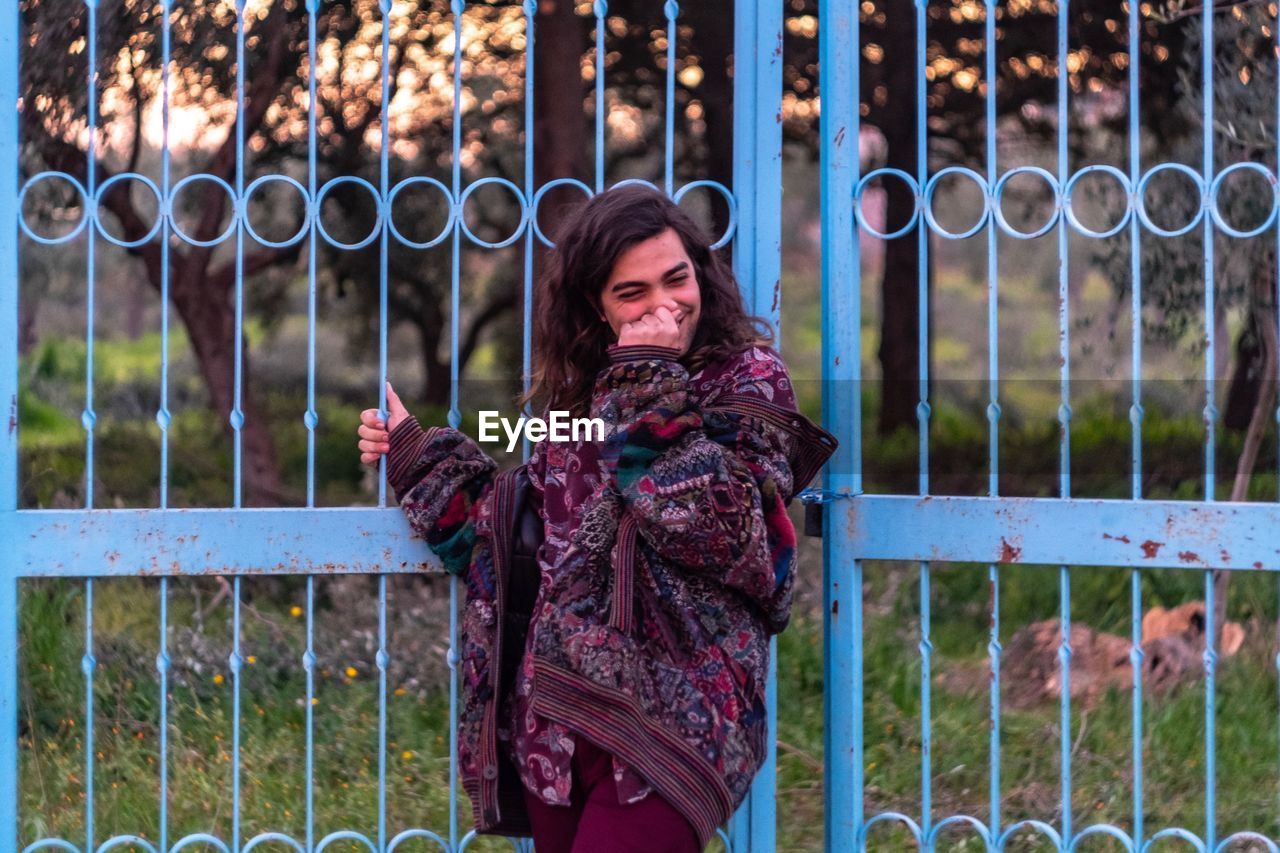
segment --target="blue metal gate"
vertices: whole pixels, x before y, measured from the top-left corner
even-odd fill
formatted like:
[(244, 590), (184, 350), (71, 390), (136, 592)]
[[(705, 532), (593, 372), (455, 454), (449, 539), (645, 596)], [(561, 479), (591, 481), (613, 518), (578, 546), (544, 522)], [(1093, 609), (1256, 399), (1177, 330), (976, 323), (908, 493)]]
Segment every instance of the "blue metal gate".
[[(856, 851), (899, 836), (928, 851), (944, 836), (951, 842), (975, 839), (984, 850), (1002, 850), (1012, 837), (1036, 836), (1041, 849), (1074, 850), (1088, 837), (1110, 849), (1145, 850), (1160, 839), (1172, 839), (1169, 850), (1278, 849), (1262, 832), (1224, 833), (1216, 824), (1216, 722), (1213, 570), (1276, 570), (1280, 565), (1280, 506), (1257, 503), (1215, 503), (1215, 328), (1210, 320), (1204, 330), (1204, 500), (1196, 501), (1143, 500), (1142, 269), (1135, 250), (1142, 242), (1200, 231), (1204, 242), (1204, 317), (1214, 318), (1214, 236), (1241, 238), (1276, 232), (1276, 204), (1260, 225), (1245, 232), (1225, 221), (1218, 196), (1225, 177), (1240, 172), (1259, 174), (1275, 187), (1276, 174), (1263, 163), (1215, 163), (1213, 73), (1215, 9), (1239, 4), (1191, 4), (1186, 16), (1200, 19), (1204, 137), (1201, 169), (1171, 162), (1141, 163), (1139, 62), (1128, 61), (1128, 170), (1106, 165), (1069, 166), (1068, 33), (1075, 5), (1057, 0), (1057, 71), (1057, 169), (997, 163), (995, 86), (985, 91), (986, 165), (981, 172), (965, 167), (930, 168), (922, 133), (916, 173), (880, 168), (863, 175), (859, 160), (860, 4), (828, 1), (821, 6), (822, 161), (825, 423), (843, 441), (828, 470), (825, 551), (827, 848)], [(988, 494), (981, 496), (931, 496), (929, 477), (928, 301), (920, 276), (919, 485), (915, 494), (863, 494), (862, 468), (860, 242), (866, 232), (879, 239), (917, 240), (922, 262), (938, 240), (985, 239), (987, 247)], [(1073, 499), (1071, 476), (1071, 369), (1067, 245), (1069, 232), (1101, 239), (1127, 230), (1133, 245), (1130, 500)], [(1207, 648), (1204, 653), (1204, 826), (1195, 828), (1144, 825), (1142, 618), (1141, 569), (1203, 569)], [(1058, 498), (999, 497), (1000, 426), (998, 312), (1000, 272), (997, 238), (1029, 239), (1057, 235), (1060, 428)], [(1132, 775), (1131, 829), (1088, 823), (1072, 806), (1071, 600), (1073, 567), (1098, 566), (1129, 572), (1131, 621)], [(1061, 638), (1057, 656), (1060, 689), (1059, 816), (1002, 812), (1000, 582), (1019, 570), (1018, 564), (1058, 566)], [(988, 810), (978, 816), (936, 813), (933, 807), (930, 586), (935, 567), (950, 563), (986, 564), (990, 582)], [(909, 561), (917, 565), (920, 602), (920, 789), (917, 811), (867, 814), (865, 809), (863, 563), (869, 560)], [(1191, 222), (1177, 229), (1162, 227), (1148, 216), (1146, 190), (1152, 178), (1171, 171), (1194, 183), (1199, 202)], [(1032, 174), (1054, 194), (1049, 220), (1032, 232), (1011, 227), (1000, 207), (1010, 178)], [(1072, 190), (1090, 173), (1115, 183), (1127, 203), (1118, 222), (1103, 232), (1083, 224), (1073, 209)], [(892, 234), (881, 234), (861, 203), (868, 185), (880, 180), (902, 181), (916, 196), (916, 208), (908, 225)], [(934, 192), (948, 176), (976, 184), (984, 199), (973, 226), (963, 233), (949, 232), (934, 216)], [(918, 127), (926, 127), (930, 3), (904, 0), (890, 9), (915, 17)], [(1128, 57), (1138, 57), (1148, 3), (1115, 4), (1113, 15), (1127, 30)], [(968, 3), (985, 14), (985, 81), (996, 81), (997, 10), (1012, 4)]]
[[(324, 414), (316, 407), (314, 334), (308, 350), (308, 409), (299, 413), (307, 430), (307, 506), (283, 510), (241, 507), (241, 356), (245, 236), (270, 245), (252, 230), (245, 213), (248, 197), (270, 182), (290, 184), (307, 205), (304, 225), (282, 246), (304, 240), (352, 249), (326, 232), (318, 212), (324, 197), (336, 184), (355, 183), (377, 200), (378, 220), (365, 240), (382, 246), (379, 402), (385, 409), (387, 246), (393, 239), (409, 245), (390, 221), (390, 206), (397, 192), (413, 182), (439, 189), (448, 206), (448, 223), (435, 242), (452, 245), (452, 379), (450, 425), (462, 421), (458, 384), (459, 249), (465, 243), (488, 249), (524, 242), (525, 364), (528, 373), (532, 255), (536, 240), (546, 241), (536, 223), (536, 210), (548, 187), (533, 184), (533, 133), (525, 134), (523, 186), (493, 175), (464, 184), (460, 162), (463, 38), (453, 38), (453, 155), (449, 185), (423, 175), (388, 184), (388, 145), (381, 145), (381, 183), (345, 175), (318, 186), (314, 156), (306, 184), (280, 173), (244, 182), (245, 139), (238, 140), (234, 183), (213, 175), (188, 176), (222, 185), (236, 212), (218, 242), (233, 240), (236, 253), (236, 404), (228, 416), (235, 440), (234, 500), (228, 508), (172, 509), (167, 505), (167, 456), (171, 417), (166, 379), (156, 417), (161, 447), (160, 506), (136, 511), (94, 507), (94, 244), (102, 240), (123, 247), (156, 240), (165, 248), (163, 280), (170, 281), (167, 246), (193, 243), (173, 218), (168, 151), (168, 114), (165, 110), (164, 170), (154, 177), (123, 172), (100, 182), (91, 146), (85, 183), (64, 172), (44, 172), (18, 186), (19, 113), (12, 109), (0, 116), (0, 155), (11, 167), (0, 171), (0, 394), (5, 403), (8, 427), (0, 433), (0, 572), (0, 849), (15, 849), (18, 835), (18, 582), (25, 577), (83, 578), (84, 590), (84, 839), (36, 839), (25, 848), (91, 851), (113, 849), (246, 851), (260, 845), (313, 851), (340, 841), (386, 852), (414, 839), (432, 841), (445, 850), (465, 850), (473, 836), (457, 825), (457, 746), (450, 753), (451, 820), (447, 827), (390, 827), (386, 818), (387, 738), (387, 665), (397, 650), (386, 643), (387, 574), (419, 571), (432, 558), (421, 542), (413, 541), (398, 506), (388, 506), (380, 477), (377, 508), (321, 508), (314, 505), (315, 430)], [(83, 240), (88, 246), (86, 403), (81, 420), (86, 433), (85, 508), (74, 510), (20, 510), (18, 504), (18, 259), (22, 237), (48, 245)], [(306, 673), (306, 834), (302, 839), (272, 833), (241, 838), (241, 674), (247, 658), (240, 645), (241, 577), (260, 573), (306, 575), (307, 650), (298, 664)], [(160, 711), (157, 767), (159, 834), (154, 840), (128, 835), (103, 839), (94, 829), (94, 659), (93, 598), (95, 578), (159, 575), (160, 630), (155, 661)], [(235, 715), (230, 748), (233, 810), (231, 836), (170, 837), (167, 818), (169, 769), (167, 695), (171, 664), (166, 644), (168, 577), (218, 574), (233, 577), (234, 640), (227, 652)], [(313, 690), (316, 653), (311, 634), (316, 574), (361, 573), (379, 577), (378, 612), (379, 749), (376, 758), (379, 794), (376, 836), (315, 826), (312, 817)], [(777, 324), (776, 288), (780, 264), (781, 127), (775, 119), (781, 95), (781, 4), (743, 1), (735, 6), (734, 191), (707, 180), (673, 187), (672, 117), (679, 3), (667, 0), (666, 141), (662, 187), (677, 200), (696, 188), (721, 193), (730, 205), (736, 267), (752, 310)], [(65, 181), (83, 201), (84, 214), (72, 232), (51, 239), (22, 221), (22, 199), (28, 188), (42, 181)], [(160, 212), (144, 237), (126, 242), (101, 226), (100, 203), (109, 186), (132, 180), (153, 193)], [(773, 752), (749, 799), (725, 832), (734, 850), (772, 850), (774, 845)], [(483, 241), (470, 231), (462, 213), (471, 195), (482, 186), (497, 184), (512, 196), (522, 210), (517, 231), (499, 243)], [(605, 187), (605, 37), (608, 3), (596, 0), (592, 9), (596, 31), (595, 186), (560, 179), (588, 194)], [(0, 21), (0, 49), (10, 62), (0, 74), (0, 102), (17, 104), (22, 41), (16, 3)], [(237, 115), (245, 104), (245, 1), (235, 0)], [(88, 67), (97, 68), (98, 2), (86, 0)], [(161, 0), (166, 100), (168, 81), (171, 0)], [(525, 0), (526, 59), (537, 50), (534, 28), (537, 3)], [(310, 67), (315, 67), (317, 0), (307, 0)], [(524, 88), (526, 129), (534, 122), (533, 79), (531, 61)], [(313, 251), (308, 269), (311, 325), (314, 333), (317, 268)], [(457, 578), (451, 582), (450, 649), (457, 647)], [(87, 123), (97, 128), (98, 86), (89, 79)], [(457, 674), (450, 671), (451, 741), (456, 733)], [(387, 127), (388, 64), (381, 62), (382, 127)], [(167, 309), (163, 329), (162, 373), (169, 374)], [(312, 79), (309, 140), (315, 146), (315, 87)], [(383, 22), (391, 23), (397, 13), (389, 0), (379, 0)], [(449, 5), (456, 28), (467, 3), (455, 0)], [(382, 27), (382, 57), (387, 57), (389, 25)]]

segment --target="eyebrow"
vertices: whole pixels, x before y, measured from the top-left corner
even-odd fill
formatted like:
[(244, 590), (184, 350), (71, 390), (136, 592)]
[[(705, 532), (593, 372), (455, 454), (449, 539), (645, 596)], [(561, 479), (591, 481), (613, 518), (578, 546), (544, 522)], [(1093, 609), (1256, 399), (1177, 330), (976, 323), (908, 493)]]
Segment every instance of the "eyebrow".
[[(666, 280), (673, 277), (688, 268), (689, 264), (687, 261), (681, 261), (671, 268), (662, 274), (661, 279)], [(644, 286), (645, 282), (636, 280), (629, 280), (616, 283), (611, 289), (615, 292), (629, 286)]]

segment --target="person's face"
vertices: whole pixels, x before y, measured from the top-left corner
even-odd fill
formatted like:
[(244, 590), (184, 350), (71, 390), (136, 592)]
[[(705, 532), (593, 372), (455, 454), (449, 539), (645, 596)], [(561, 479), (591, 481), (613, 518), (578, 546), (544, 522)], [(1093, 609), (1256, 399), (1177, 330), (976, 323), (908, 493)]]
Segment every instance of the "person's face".
[(686, 353), (691, 345), (700, 315), (701, 295), (694, 265), (675, 230), (669, 228), (659, 234), (633, 245), (618, 257), (601, 292), (602, 310), (616, 340), (623, 324), (633, 322), (664, 305), (677, 317), (680, 354)]

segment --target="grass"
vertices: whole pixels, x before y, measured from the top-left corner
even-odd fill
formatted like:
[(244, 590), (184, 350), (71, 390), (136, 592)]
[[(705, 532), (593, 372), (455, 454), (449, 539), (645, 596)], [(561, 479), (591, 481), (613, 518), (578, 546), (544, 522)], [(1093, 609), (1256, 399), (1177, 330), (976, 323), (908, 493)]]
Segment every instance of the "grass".
[[(154, 840), (159, 836), (159, 686), (155, 675), (157, 582), (129, 579), (94, 583), (94, 839), (128, 833)], [(60, 580), (23, 583), (21, 833), (23, 844), (47, 836), (84, 838), (85, 753), (82, 583)], [(866, 814), (890, 810), (919, 817), (921, 789), (921, 664), (914, 570), (874, 563), (867, 571), (864, 659)], [(245, 615), (241, 685), (241, 839), (276, 830), (300, 839), (305, 833), (305, 683), (297, 659), (303, 621), (264, 596), (254, 595), (255, 609), (288, 625), (291, 640), (274, 648), (257, 620)], [(989, 743), (987, 683), (981, 669), (987, 633), (968, 604), (935, 611), (931, 719), (933, 816), (988, 813)], [(234, 683), (225, 665), (201, 666), (174, 654), (168, 694), (168, 841), (199, 831), (231, 837)], [(320, 648), (314, 704), (314, 838), (343, 827), (376, 837), (378, 806), (378, 677)], [(1245, 828), (1275, 833), (1277, 789), (1277, 684), (1265, 638), (1255, 636), (1243, 653), (1221, 664), (1217, 686), (1218, 834)], [(821, 621), (803, 610), (779, 640), (778, 849), (822, 849), (823, 678)], [(448, 835), (448, 685), (442, 680), (416, 693), (390, 683), (387, 696), (386, 809), (388, 838), (406, 827), (427, 827)], [(1190, 683), (1169, 693), (1147, 695), (1142, 716), (1146, 832), (1177, 824), (1201, 833), (1204, 822), (1204, 697), (1201, 683)], [(1073, 703), (1070, 733), (1073, 817), (1078, 828), (1098, 821), (1132, 829), (1131, 698), (1123, 689), (1106, 694), (1089, 707)], [(1003, 710), (1000, 729), (1003, 824), (1031, 816), (1056, 825), (1061, 821), (1059, 706), (1051, 702), (1028, 710)], [(1057, 570), (1029, 568), (1003, 577), (1004, 639), (1026, 619), (1051, 614), (1055, 602), (1044, 591)], [(934, 572), (934, 602), (940, 604), (985, 581), (985, 569), (955, 567)], [(184, 581), (171, 581), (170, 625), (192, 624), (196, 611)], [(1072, 585), (1079, 610), (1106, 594), (1108, 573), (1095, 572)], [(228, 605), (223, 603), (206, 627), (208, 641), (229, 653)], [(905, 837), (889, 828), (876, 833), (875, 849), (900, 849)], [(459, 792), (458, 826), (463, 833), (471, 822), (467, 798)], [(952, 849), (965, 849), (957, 830)]]
[[(157, 600), (156, 582), (130, 579), (95, 583), (94, 752), (94, 836), (98, 842), (117, 833), (158, 839), (160, 689), (154, 665), (157, 644), (140, 640), (158, 633), (156, 610), (141, 603)], [(83, 647), (83, 583), (58, 580), (23, 584), (22, 843), (46, 836), (85, 837), (85, 688), (79, 665)], [(267, 830), (306, 837), (305, 678), (300, 665), (281, 678), (290, 663), (248, 619), (242, 649), (239, 756), (241, 769), (240, 834), (242, 841)], [(198, 831), (229, 839), (233, 830), (234, 681), (227, 667), (212, 669), (174, 654), (168, 693), (168, 842)], [(321, 649), (313, 703), (315, 752), (312, 773), (315, 841), (336, 828), (353, 829), (377, 838), (378, 790), (378, 684), (376, 674), (342, 665)], [(448, 698), (446, 685), (437, 685), (423, 697), (392, 684), (387, 695), (386, 824), (394, 832), (409, 826), (429, 826), (448, 837)], [(194, 610), (174, 580), (169, 624), (190, 623)], [(464, 832), (471, 820), (467, 798), (458, 790), (458, 821)], [(209, 638), (231, 649), (223, 624)], [(302, 623), (294, 616), (295, 640)], [(486, 842), (476, 849), (502, 849)]]

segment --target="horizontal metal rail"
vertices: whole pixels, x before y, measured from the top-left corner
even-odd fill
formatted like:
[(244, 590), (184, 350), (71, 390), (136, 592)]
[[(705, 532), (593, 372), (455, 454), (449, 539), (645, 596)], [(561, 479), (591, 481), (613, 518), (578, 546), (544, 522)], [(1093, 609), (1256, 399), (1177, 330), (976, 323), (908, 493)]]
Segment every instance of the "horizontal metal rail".
[(836, 503), (832, 523), (846, 525), (859, 558), (910, 561), (999, 563), (1146, 568), (1180, 567), (1201, 569), (1280, 570), (1280, 505), (1256, 503), (1211, 503), (1187, 501), (1137, 501), (1119, 500), (865, 495)]

